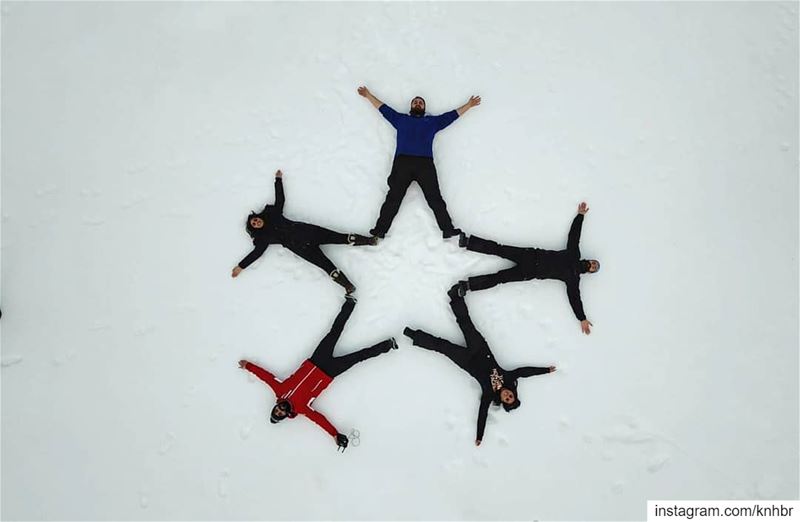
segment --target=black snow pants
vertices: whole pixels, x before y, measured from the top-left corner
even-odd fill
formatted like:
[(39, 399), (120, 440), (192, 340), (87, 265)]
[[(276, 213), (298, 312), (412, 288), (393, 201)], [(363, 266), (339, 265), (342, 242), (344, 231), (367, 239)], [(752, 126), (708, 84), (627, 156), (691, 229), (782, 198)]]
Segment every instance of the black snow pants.
[(346, 299), (329, 332), (320, 342), (310, 358), (311, 362), (332, 378), (336, 377), (349, 369), (356, 364), (387, 352), (392, 349), (393, 343), (391, 339), (385, 340), (373, 346), (342, 356), (334, 357), (333, 353), (337, 342), (355, 306), (355, 299)]
[(388, 179), (389, 190), (380, 211), (379, 217), (371, 233), (376, 236), (383, 238), (388, 231), (398, 211), (409, 186), (414, 180), (418, 183), (429, 206), (433, 212), (439, 228), (446, 234), (452, 234), (454, 227), (440, 190), (436, 169), (434, 165), (433, 158), (402, 155), (397, 155), (394, 160), (391, 173)]
[(333, 262), (322, 252), (319, 245), (330, 244), (348, 244), (348, 234), (341, 233), (315, 225), (304, 223), (295, 223), (292, 228), (292, 236), (291, 240), (284, 242), (284, 246), (300, 257), (324, 270), (329, 276), (337, 269)]
[(491, 274), (475, 276), (468, 279), (469, 290), (474, 291), (488, 289), (500, 284), (519, 281), (526, 281), (536, 278), (538, 274), (535, 268), (538, 249), (502, 245), (490, 240), (483, 239), (474, 235), (469, 237), (466, 249), (472, 251), (502, 257), (516, 263), (513, 267)]
[(485, 376), (484, 367), (487, 363), (486, 359), (494, 360), (486, 341), (477, 329), (471, 319), (463, 297), (456, 297), (451, 299), (451, 307), (466, 341), (467, 347), (460, 346), (445, 339), (430, 334), (421, 330), (414, 331), (409, 335), (414, 345), (439, 353), (447, 357), (465, 371), (481, 382)]

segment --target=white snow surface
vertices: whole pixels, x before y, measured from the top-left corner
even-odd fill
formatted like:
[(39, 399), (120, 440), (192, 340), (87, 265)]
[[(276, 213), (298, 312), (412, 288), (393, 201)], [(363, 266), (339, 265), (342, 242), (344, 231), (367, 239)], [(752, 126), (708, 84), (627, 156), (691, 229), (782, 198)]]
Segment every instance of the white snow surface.
[[(2, 519), (644, 519), (647, 499), (798, 499), (798, 3), (2, 3)], [(521, 408), (509, 414), (493, 407), (482, 446), (474, 446), (479, 389), (472, 379), (439, 354), (412, 347), (401, 331), (407, 325), (462, 342), (444, 291), (460, 278), (507, 267), (502, 259), (461, 251), (453, 240), (444, 242), (417, 186), (411, 187), (387, 239), (376, 248), (325, 247), (330, 256), (357, 283), (359, 302), (336, 351), (342, 354), (395, 335), (401, 348), (344, 373), (313, 405), (344, 432), (358, 427), (362, 443), (341, 455), (328, 435), (304, 418), (272, 427), (266, 420), (274, 395), (236, 365), (246, 357), (284, 378), (309, 355), (340, 309), (343, 293), (323, 273), (277, 245), (236, 280), (229, 271), (252, 248), (243, 226), (247, 212), (273, 200), (272, 172), (284, 169), (288, 217), (355, 233), (370, 230), (383, 200), (394, 147), (394, 130), (355, 89), (362, 84), (401, 112), (418, 93), (433, 114), (451, 110), (478, 93), (484, 102), (437, 136), (434, 150), (443, 193), (457, 227), (507, 243), (561, 249), (579, 201), (590, 203), (581, 241), (583, 255), (600, 259), (603, 270), (581, 281), (584, 305), (595, 330), (583, 336), (559, 281), (515, 283), (467, 296), (472, 316), (503, 366), (558, 365), (558, 372), (520, 381)]]

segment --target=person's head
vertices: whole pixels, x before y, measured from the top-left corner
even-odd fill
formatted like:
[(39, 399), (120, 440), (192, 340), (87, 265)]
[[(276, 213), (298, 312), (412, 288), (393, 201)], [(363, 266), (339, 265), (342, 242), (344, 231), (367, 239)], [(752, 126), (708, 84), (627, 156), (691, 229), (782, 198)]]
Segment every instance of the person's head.
[(248, 233), (251, 237), (255, 237), (259, 230), (263, 229), (265, 224), (264, 219), (258, 214), (254, 212), (251, 212), (247, 219), (246, 225), (246, 229)]
[(521, 404), (517, 396), (516, 391), (505, 387), (500, 390), (500, 401), (502, 406), (507, 413), (519, 407)]
[(270, 423), (275, 424), (287, 418), (293, 417), (292, 412), (291, 404), (284, 399), (278, 399), (275, 405), (272, 409), (270, 415)]
[(600, 265), (599, 261), (595, 260), (581, 260), (580, 265), (580, 273), (594, 273), (600, 270)]
[(426, 103), (424, 99), (420, 96), (416, 96), (411, 100), (410, 111), (411, 116), (424, 116), (426, 108)]

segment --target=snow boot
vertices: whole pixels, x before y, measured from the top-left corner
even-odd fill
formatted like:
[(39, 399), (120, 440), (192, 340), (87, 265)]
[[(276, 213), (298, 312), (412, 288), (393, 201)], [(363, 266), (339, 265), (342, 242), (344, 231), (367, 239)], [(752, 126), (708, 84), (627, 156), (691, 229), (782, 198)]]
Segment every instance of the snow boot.
[(348, 244), (352, 246), (365, 246), (367, 245), (372, 246), (377, 245), (379, 239), (378, 236), (365, 236), (357, 234), (348, 234)]
[(355, 292), (356, 288), (349, 280), (341, 271), (337, 269), (330, 273), (330, 277), (338, 284), (342, 286), (345, 290), (346, 295), (350, 295)]

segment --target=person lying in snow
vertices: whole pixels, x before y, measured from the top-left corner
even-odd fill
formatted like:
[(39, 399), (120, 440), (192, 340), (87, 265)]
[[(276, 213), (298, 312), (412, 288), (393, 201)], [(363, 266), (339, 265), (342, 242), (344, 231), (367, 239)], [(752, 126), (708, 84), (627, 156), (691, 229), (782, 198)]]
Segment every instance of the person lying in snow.
[(536, 279), (556, 279), (565, 282), (569, 301), (575, 315), (581, 324), (583, 334), (590, 334), (592, 323), (587, 320), (582, 305), (579, 286), (580, 275), (584, 273), (596, 273), (601, 266), (597, 260), (587, 260), (581, 259), (579, 243), (583, 219), (589, 208), (584, 201), (578, 207), (578, 214), (574, 219), (568, 237), (566, 249), (558, 251), (548, 250), (530, 247), (526, 248), (502, 245), (473, 235), (469, 236), (462, 233), (459, 239), (459, 246), (471, 251), (498, 256), (514, 262), (515, 266), (495, 273), (471, 277), (458, 283), (458, 293), (463, 296), (468, 291), (477, 291), (487, 289), (503, 283)]
[(333, 280), (344, 288), (347, 294), (352, 294), (356, 288), (322, 251), (320, 245), (332, 244), (365, 245), (376, 245), (377, 238), (354, 234), (339, 233), (316, 225), (293, 221), (283, 217), (283, 209), (285, 198), (282, 181), (282, 173), (279, 169), (275, 175), (275, 204), (265, 206), (260, 213), (253, 212), (247, 218), (246, 229), (253, 241), (254, 249), (232, 269), (232, 277), (236, 277), (246, 268), (260, 257), (271, 243), (280, 244), (300, 257), (324, 270)]
[(476, 328), (471, 319), (463, 296), (458, 295), (458, 286), (454, 285), (448, 293), (451, 300), (451, 307), (466, 342), (466, 348), (423, 331), (406, 327), (403, 333), (412, 340), (414, 345), (443, 354), (474, 378), (480, 386), (482, 391), (477, 424), (476, 445), (480, 445), (483, 438), (489, 405), (501, 405), (508, 413), (521, 405), (517, 392), (517, 379), (526, 377), (555, 372), (555, 366), (543, 367), (522, 367), (512, 370), (506, 370), (498, 364), (485, 339)]
[(398, 347), (394, 338), (387, 339), (373, 346), (339, 357), (333, 357), (334, 348), (356, 303), (356, 299), (348, 295), (329, 332), (320, 342), (309, 359), (305, 360), (297, 370), (284, 381), (279, 381), (268, 371), (246, 360), (239, 360), (239, 367), (252, 373), (270, 387), (276, 395), (276, 403), (270, 414), (270, 422), (274, 424), (289, 418), (294, 418), (298, 415), (305, 415), (333, 437), (340, 448), (347, 448), (348, 438), (340, 432), (320, 413), (311, 408), (313, 402), (331, 383), (334, 379), (360, 362), (380, 355)]
[(417, 181), (427, 202), (434, 214), (438, 225), (446, 238), (458, 235), (460, 231), (454, 227), (441, 193), (433, 158), (432, 145), (435, 134), (447, 127), (471, 108), (480, 104), (480, 97), (473, 96), (459, 108), (437, 116), (425, 116), (426, 102), (420, 95), (412, 99), (409, 114), (401, 114), (396, 111), (375, 97), (365, 86), (357, 88), (358, 94), (368, 99), (371, 103), (397, 131), (397, 144), (392, 169), (388, 179), (389, 190), (380, 211), (379, 218), (370, 233), (381, 238), (387, 233), (411, 182)]

